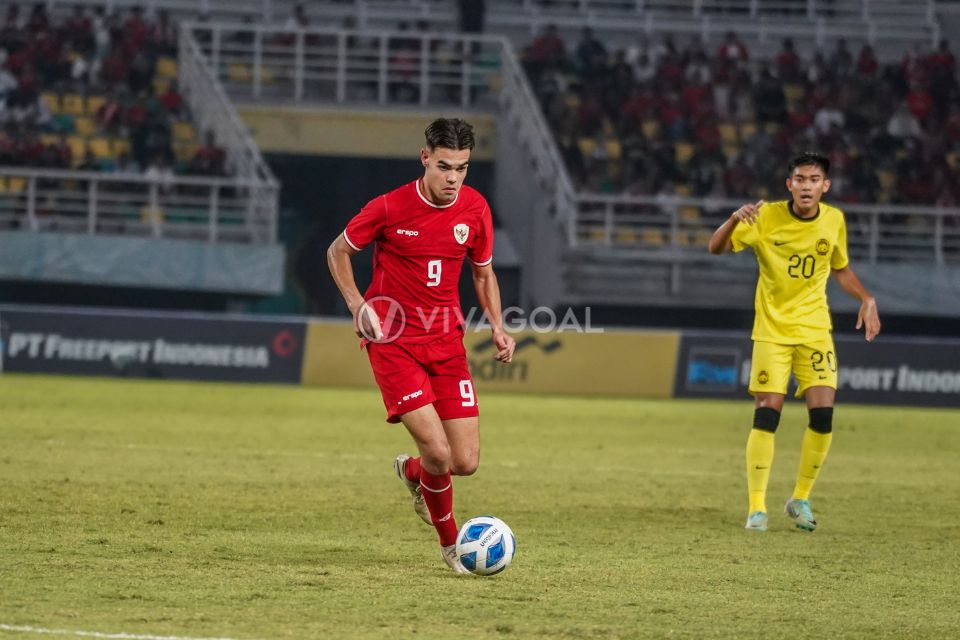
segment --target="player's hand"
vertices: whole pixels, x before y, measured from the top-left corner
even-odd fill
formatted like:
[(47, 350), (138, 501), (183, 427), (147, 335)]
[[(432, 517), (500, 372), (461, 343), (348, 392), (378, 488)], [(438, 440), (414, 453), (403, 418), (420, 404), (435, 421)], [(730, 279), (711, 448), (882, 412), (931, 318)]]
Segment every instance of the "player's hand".
[(760, 207), (765, 203), (762, 199), (753, 204), (746, 204), (742, 206), (733, 213), (732, 217), (738, 221), (751, 225), (755, 223), (759, 215)]
[(876, 302), (873, 297), (867, 297), (861, 304), (858, 314), (856, 329), (861, 329), (865, 324), (865, 336), (867, 341), (871, 341), (879, 334), (881, 326), (878, 313)]
[(501, 329), (494, 329), (492, 339), (498, 351), (494, 360), (505, 363), (511, 363), (516, 344), (515, 340)]
[(383, 336), (381, 325), (378, 315), (374, 309), (364, 301), (357, 308), (354, 313), (353, 321), (355, 332), (358, 337), (365, 338), (374, 342), (381, 340)]

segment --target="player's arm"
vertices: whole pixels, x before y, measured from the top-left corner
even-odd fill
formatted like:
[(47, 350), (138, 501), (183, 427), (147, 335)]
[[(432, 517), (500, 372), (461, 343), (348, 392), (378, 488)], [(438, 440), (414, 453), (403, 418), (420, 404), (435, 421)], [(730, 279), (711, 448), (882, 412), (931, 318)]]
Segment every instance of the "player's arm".
[(879, 334), (881, 326), (875, 299), (865, 288), (852, 268), (849, 264), (841, 269), (833, 269), (831, 273), (843, 290), (861, 302), (857, 320), (856, 329), (859, 329), (865, 325), (865, 336), (867, 341), (871, 341)]
[(758, 217), (760, 208), (765, 202), (761, 200), (753, 204), (745, 204), (735, 211), (714, 233), (709, 242), (708, 247), (711, 254), (718, 255), (731, 251), (733, 248), (731, 237), (737, 225), (742, 222), (751, 225), (755, 223)]
[(490, 263), (481, 266), (471, 263), (473, 280), (478, 300), (492, 328), (492, 336), (494, 343), (498, 350), (495, 359), (501, 362), (507, 363), (511, 362), (515, 347), (515, 340), (505, 332), (502, 323), (502, 314), (501, 299), (498, 281)]
[(346, 303), (354, 320), (354, 327), (358, 337), (373, 337), (380, 340), (382, 334), (379, 320), (373, 308), (366, 304), (356, 284), (351, 259), (358, 252), (346, 242), (344, 235), (340, 233), (327, 250), (327, 263), (332, 276)]

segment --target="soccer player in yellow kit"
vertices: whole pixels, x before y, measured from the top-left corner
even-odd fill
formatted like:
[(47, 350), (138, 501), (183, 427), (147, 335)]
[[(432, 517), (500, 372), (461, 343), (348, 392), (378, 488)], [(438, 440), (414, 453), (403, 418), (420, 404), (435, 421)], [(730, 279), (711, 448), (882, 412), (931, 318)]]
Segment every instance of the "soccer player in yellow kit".
[(837, 383), (838, 361), (833, 343), (831, 319), (826, 296), (827, 280), (831, 273), (843, 290), (861, 302), (856, 327), (865, 327), (865, 340), (872, 341), (881, 330), (876, 303), (848, 263), (846, 227), (842, 211), (820, 201), (830, 187), (828, 158), (815, 153), (804, 153), (790, 160), (786, 185), (793, 198), (786, 201), (743, 205), (714, 232), (708, 247), (713, 255), (752, 247), (760, 267), (755, 297), (755, 319), (752, 332), (753, 350), (749, 391), (755, 398), (754, 422), (746, 446), (749, 510), (745, 529), (766, 532), (768, 525), (766, 492), (774, 451), (774, 435), (777, 429), (791, 371), (798, 382), (797, 396), (805, 399), (810, 421), (804, 435), (796, 484), (784, 510), (800, 530), (813, 531), (817, 525), (809, 501), (810, 492), (827, 455), (832, 440), (832, 419)]

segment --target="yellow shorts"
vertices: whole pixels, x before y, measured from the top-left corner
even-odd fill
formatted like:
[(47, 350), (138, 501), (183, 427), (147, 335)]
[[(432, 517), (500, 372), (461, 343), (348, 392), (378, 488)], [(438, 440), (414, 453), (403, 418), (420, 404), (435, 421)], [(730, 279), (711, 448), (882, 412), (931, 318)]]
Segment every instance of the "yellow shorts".
[(837, 360), (832, 335), (828, 334), (823, 338), (803, 345), (785, 345), (767, 342), (754, 341), (753, 348), (749, 392), (753, 394), (762, 393), (773, 393), (786, 394), (791, 370), (799, 385), (795, 397), (802, 398), (809, 387), (822, 386), (837, 388)]

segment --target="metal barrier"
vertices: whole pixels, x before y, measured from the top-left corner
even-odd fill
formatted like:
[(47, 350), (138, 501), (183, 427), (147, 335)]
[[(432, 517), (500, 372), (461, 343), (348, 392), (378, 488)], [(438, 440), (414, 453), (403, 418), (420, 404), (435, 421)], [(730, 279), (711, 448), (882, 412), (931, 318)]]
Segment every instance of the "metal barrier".
[(0, 230), (20, 230), (198, 239), (213, 242), (267, 244), (275, 242), (275, 216), (266, 216), (252, 204), (257, 193), (267, 200), (277, 198), (276, 187), (256, 180), (200, 177), (153, 178), (142, 175), (123, 175), (94, 172), (4, 168), (0, 172)]
[(404, 31), (349, 31), (327, 28), (289, 30), (281, 27), (226, 24), (188, 23), (184, 26), (202, 41), (202, 53), (229, 94), (236, 98), (264, 99), (412, 105), (454, 105), (463, 108), (494, 107), (499, 85), (499, 68), (504, 42), (498, 37), (423, 33)]
[[(588, 249), (602, 248), (628, 255), (654, 257), (659, 254), (666, 263), (687, 263), (692, 258), (705, 254), (707, 242), (715, 229), (729, 214), (744, 203), (740, 199), (704, 199), (674, 196), (606, 196), (579, 193), (576, 197), (577, 212), (573, 246)], [(850, 204), (837, 204), (845, 213), (848, 235), (848, 246), (851, 257), (871, 263), (905, 261), (960, 264), (960, 208)]]

